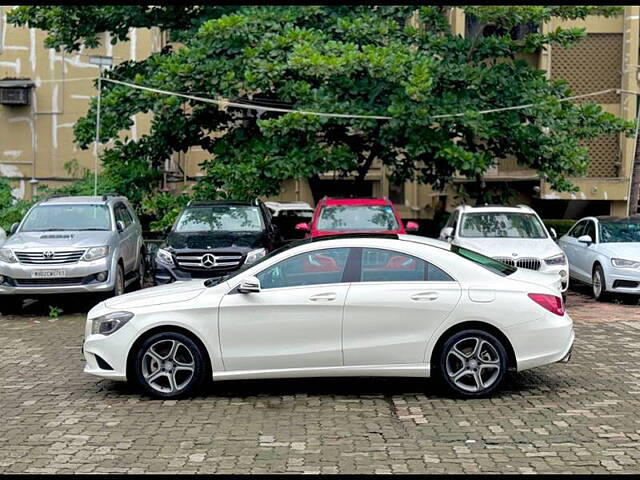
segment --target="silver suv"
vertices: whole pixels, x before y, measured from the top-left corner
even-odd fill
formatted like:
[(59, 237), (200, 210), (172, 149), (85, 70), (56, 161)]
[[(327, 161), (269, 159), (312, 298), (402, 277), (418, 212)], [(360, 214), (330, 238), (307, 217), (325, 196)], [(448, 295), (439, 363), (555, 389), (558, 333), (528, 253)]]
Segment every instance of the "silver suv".
[(110, 296), (121, 295), (129, 285), (135, 283), (141, 288), (146, 267), (141, 225), (133, 209), (125, 197), (106, 196), (51, 197), (34, 205), (27, 213), (22, 221), (11, 226), (11, 235), (0, 248), (0, 312), (8, 313), (19, 308), (24, 298), (47, 294), (82, 293), (104, 293)]

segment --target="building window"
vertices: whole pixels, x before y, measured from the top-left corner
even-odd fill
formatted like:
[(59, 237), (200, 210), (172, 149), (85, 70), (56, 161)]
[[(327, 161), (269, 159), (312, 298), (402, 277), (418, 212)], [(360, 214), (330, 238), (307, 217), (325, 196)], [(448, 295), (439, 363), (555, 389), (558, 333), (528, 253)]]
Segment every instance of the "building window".
[(390, 182), (389, 185), (389, 199), (393, 204), (397, 204), (404, 205), (405, 203), (405, 183), (403, 182), (398, 183)]

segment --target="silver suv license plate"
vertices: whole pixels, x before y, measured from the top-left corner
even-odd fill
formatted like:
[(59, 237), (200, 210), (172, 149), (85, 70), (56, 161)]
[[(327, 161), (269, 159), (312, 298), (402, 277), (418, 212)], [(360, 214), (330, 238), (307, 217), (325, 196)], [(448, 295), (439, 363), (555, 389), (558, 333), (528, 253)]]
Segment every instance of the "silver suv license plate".
[(66, 271), (63, 269), (59, 269), (55, 270), (39, 270), (31, 272), (31, 278), (61, 278), (66, 277)]

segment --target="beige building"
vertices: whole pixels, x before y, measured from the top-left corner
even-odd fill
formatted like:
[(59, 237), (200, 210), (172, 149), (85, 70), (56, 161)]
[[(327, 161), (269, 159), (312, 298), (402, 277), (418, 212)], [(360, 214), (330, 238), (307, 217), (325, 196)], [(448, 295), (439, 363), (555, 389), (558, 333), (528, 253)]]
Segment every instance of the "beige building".
[[(131, 29), (130, 41), (111, 46), (109, 33), (104, 34), (99, 49), (84, 49), (74, 56), (43, 47), (46, 34), (40, 30), (14, 27), (6, 23), (6, 13), (13, 7), (0, 7), (0, 86), (14, 86), (13, 93), (0, 89), (0, 175), (11, 179), (17, 196), (29, 199), (39, 184), (59, 185), (73, 181), (76, 174), (64, 165), (75, 159), (82, 168), (94, 169), (95, 149), (80, 150), (73, 143), (73, 127), (75, 120), (87, 113), (90, 98), (95, 95), (94, 80), (98, 74), (98, 67), (89, 63), (89, 55), (111, 55), (116, 63), (144, 58), (163, 47), (167, 38), (157, 29)], [(554, 192), (531, 171), (518, 166), (514, 160), (502, 161), (485, 176), (485, 183), (499, 186), (507, 184), (519, 192), (518, 203), (530, 203), (548, 218), (575, 217), (584, 214), (623, 214), (627, 211), (636, 139), (616, 136), (609, 138), (601, 138), (591, 146), (591, 163), (586, 177), (572, 180), (581, 190), (574, 194)], [(638, 92), (638, 55), (640, 35), (640, 7), (626, 7), (623, 15), (613, 18), (591, 17), (579, 22), (562, 22), (566, 25), (586, 27), (589, 36), (571, 49), (555, 47), (548, 51), (526, 56), (528, 61), (547, 71), (550, 78), (565, 78), (578, 94), (614, 88)], [(431, 218), (436, 210), (445, 206), (449, 209), (459, 201), (452, 192), (434, 192), (430, 187), (409, 182), (403, 185), (391, 185), (383, 168), (378, 161), (367, 175), (367, 182), (362, 195), (387, 196), (396, 202), (404, 218)], [(175, 154), (166, 166), (167, 189), (179, 189), (200, 175), (198, 164), (207, 157), (207, 153), (194, 148), (186, 154)], [(636, 95), (610, 93), (592, 98), (608, 111), (631, 120), (636, 117)], [(305, 179), (286, 181), (278, 199), (313, 201)], [(475, 26), (460, 9), (453, 9), (450, 20), (455, 33), (465, 35)], [(122, 133), (122, 138), (135, 139), (149, 130), (149, 118), (143, 115), (135, 115), (132, 130)], [(327, 194), (345, 191), (343, 181), (324, 174)], [(543, 25), (543, 30), (554, 30), (560, 22)], [(29, 79), (17, 84), (2, 79)], [(466, 182), (461, 177), (456, 182)]]

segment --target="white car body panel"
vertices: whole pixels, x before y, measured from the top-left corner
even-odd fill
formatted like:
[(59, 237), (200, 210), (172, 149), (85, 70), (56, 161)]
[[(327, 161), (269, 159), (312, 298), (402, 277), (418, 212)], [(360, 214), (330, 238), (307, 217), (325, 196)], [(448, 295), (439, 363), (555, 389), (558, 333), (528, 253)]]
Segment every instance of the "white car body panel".
[[(368, 375), (429, 377), (433, 349), (440, 337), (451, 328), (465, 322), (489, 325), (503, 333), (511, 344), (518, 370), (555, 362), (565, 357), (574, 342), (570, 315), (559, 316), (547, 311), (526, 296), (531, 292), (559, 295), (548, 275), (519, 271), (508, 277), (502, 277), (449, 251), (449, 246), (433, 248), (444, 243), (404, 234), (400, 240), (381, 238), (343, 238), (303, 244), (251, 267), (225, 282), (208, 288), (199, 280), (156, 287), (98, 304), (88, 314), (85, 335), (86, 373), (117, 380), (127, 380), (127, 358), (136, 341), (151, 330), (175, 327), (187, 330), (204, 344), (210, 360), (214, 380), (230, 379)], [(284, 259), (304, 252), (337, 247), (369, 247), (410, 254), (430, 262), (451, 276), (455, 282), (358, 282), (266, 289), (256, 293), (232, 293), (243, 280)], [(91, 334), (92, 319), (113, 311), (130, 311), (136, 316), (112, 335)], [(95, 354), (103, 358), (114, 370), (99, 369)], [(314, 302), (309, 297), (328, 293), (333, 300)], [(424, 294), (424, 301), (411, 301), (415, 294)], [(477, 294), (481, 303), (470, 298)]]

